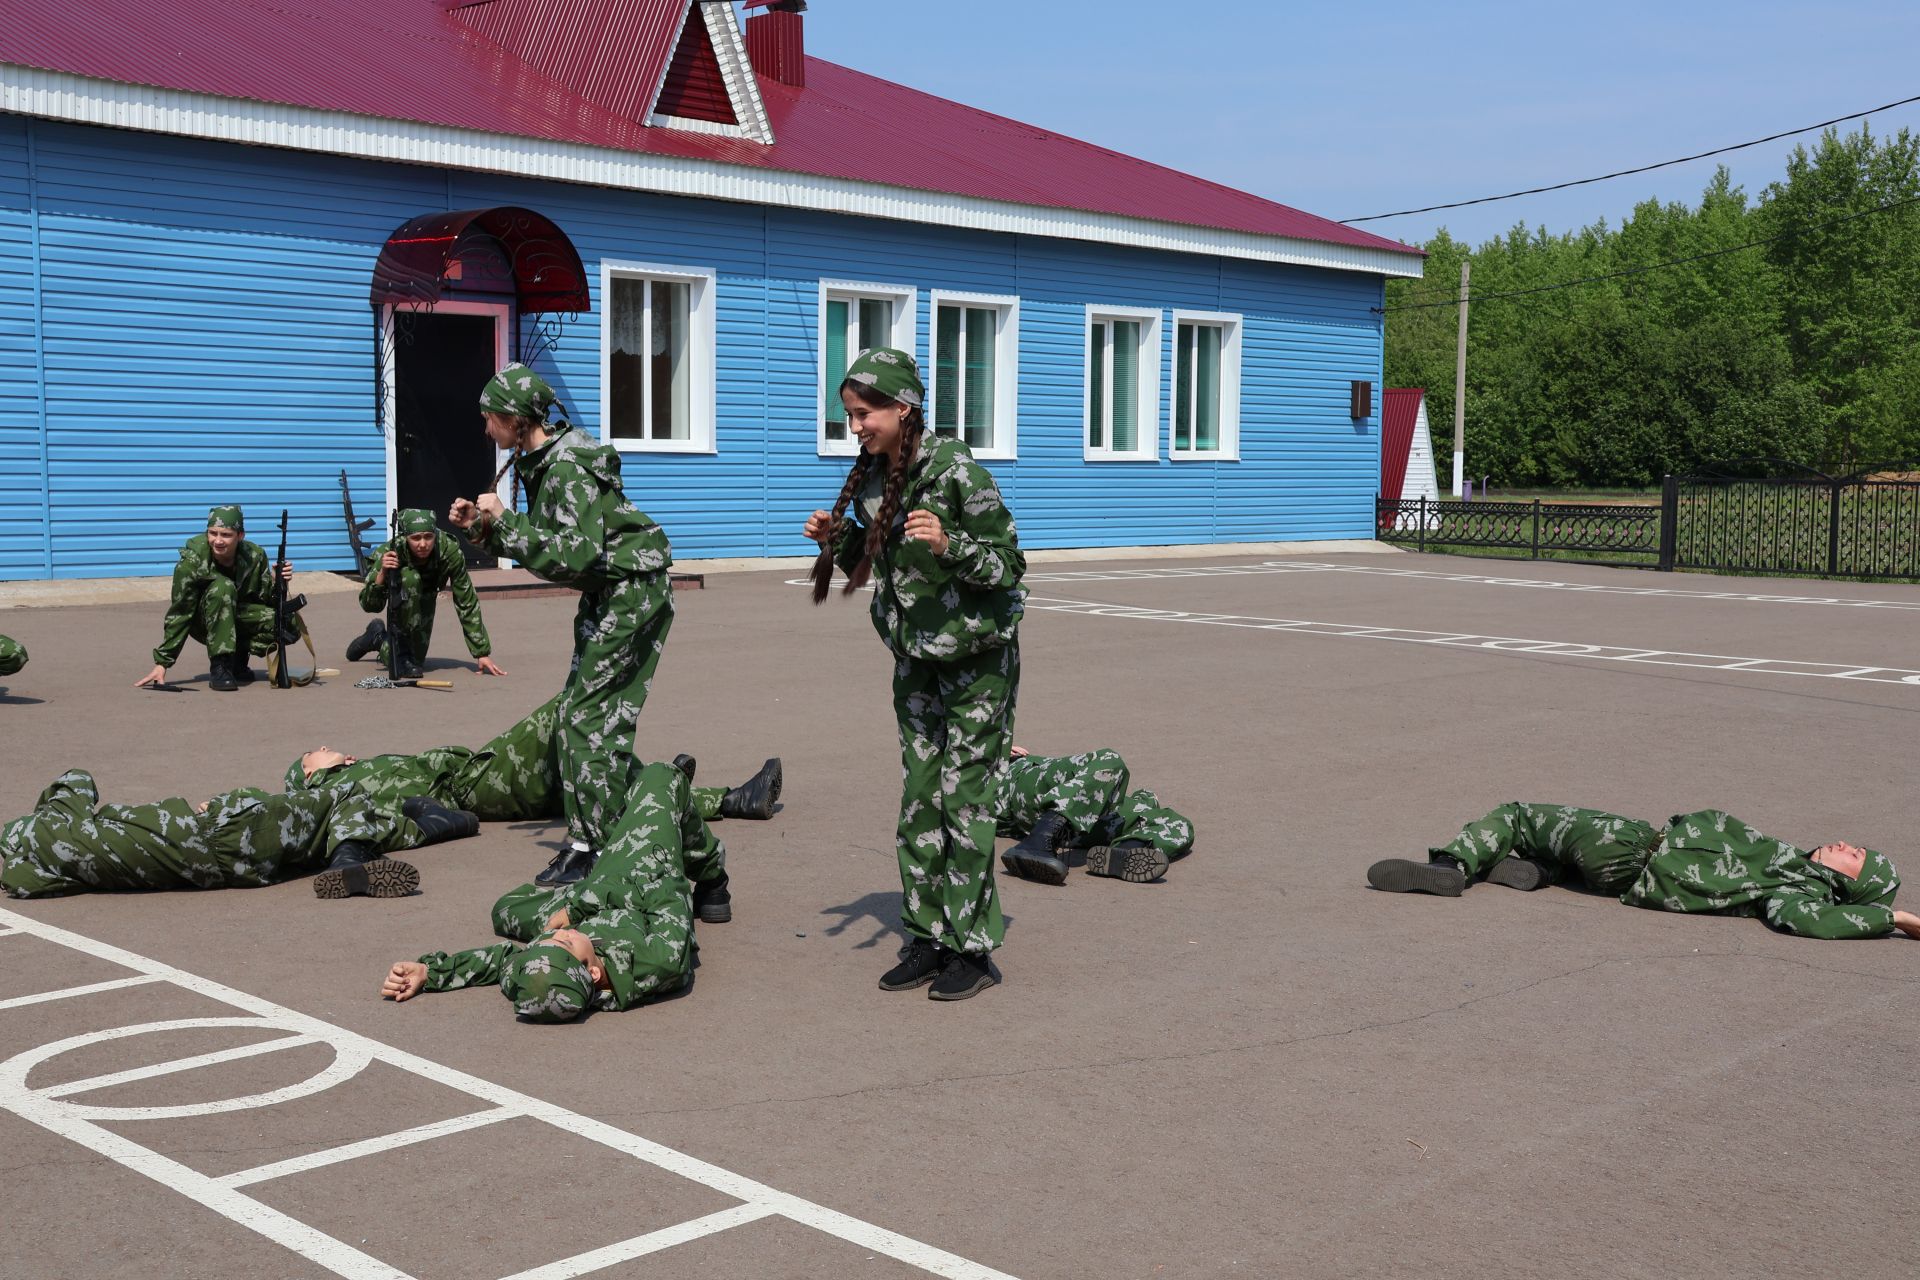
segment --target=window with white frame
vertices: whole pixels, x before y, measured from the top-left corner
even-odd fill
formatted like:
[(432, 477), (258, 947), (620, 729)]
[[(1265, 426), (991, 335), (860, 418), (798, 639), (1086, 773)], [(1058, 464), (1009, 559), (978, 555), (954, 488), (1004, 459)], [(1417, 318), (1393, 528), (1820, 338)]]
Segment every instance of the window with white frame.
[(821, 282), (820, 320), (821, 388), (819, 451), (824, 454), (854, 452), (858, 449), (849, 432), (839, 388), (854, 357), (864, 349), (887, 346), (911, 352), (916, 348), (915, 319), (918, 292), (910, 287), (830, 281)]
[(710, 452), (714, 450), (715, 361), (714, 272), (701, 270), (608, 262), (603, 265), (602, 390), (602, 438), (623, 450), (674, 452)]
[(1238, 426), (1240, 391), (1240, 316), (1178, 311), (1174, 315), (1173, 385), (1170, 412), (1170, 459), (1233, 459), (1238, 457)]
[(1089, 306), (1087, 313), (1084, 456), (1088, 460), (1151, 460), (1157, 456), (1157, 415), (1159, 403), (1160, 314), (1154, 310)]
[(932, 297), (933, 341), (930, 429), (937, 434), (961, 438), (981, 457), (1012, 458), (1016, 453), (1015, 425), (1017, 377), (1017, 298), (935, 292)]

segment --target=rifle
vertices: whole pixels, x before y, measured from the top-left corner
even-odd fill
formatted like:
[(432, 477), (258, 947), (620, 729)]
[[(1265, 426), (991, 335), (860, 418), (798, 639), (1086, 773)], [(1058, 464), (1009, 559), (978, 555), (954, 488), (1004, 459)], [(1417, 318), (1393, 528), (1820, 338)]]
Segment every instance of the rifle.
[(406, 592), (404, 573), (411, 556), (405, 540), (398, 528), (398, 509), (390, 515), (390, 538), (386, 550), (394, 552), (397, 562), (396, 567), (388, 573), (385, 625), (388, 654), (388, 679), (393, 682), (417, 679), (420, 673), (415, 669), (411, 653), (407, 648), (403, 623), (406, 611)]
[(275, 586), (275, 629), (276, 659), (273, 670), (272, 688), (285, 689), (292, 687), (287, 661), (286, 646), (286, 632), (289, 612), (287, 592), (288, 586), (281, 567), (286, 563), (289, 513), (284, 508), (280, 520), (279, 554), (272, 567), (273, 579)]
[(349, 490), (347, 474), (343, 468), (339, 475), (345, 519), (351, 548), (356, 564), (356, 573), (364, 578), (368, 557), (360, 535), (374, 526), (375, 519), (371, 517), (356, 519)]

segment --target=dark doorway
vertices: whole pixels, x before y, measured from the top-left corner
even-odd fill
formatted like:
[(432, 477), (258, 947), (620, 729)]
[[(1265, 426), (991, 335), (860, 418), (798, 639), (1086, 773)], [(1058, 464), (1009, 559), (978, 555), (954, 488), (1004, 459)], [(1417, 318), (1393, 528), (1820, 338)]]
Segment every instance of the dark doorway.
[[(399, 506), (430, 509), (443, 529), (450, 530), (446, 514), (455, 497), (473, 498), (491, 488), (496, 468), (494, 448), (484, 434), (478, 402), (481, 389), (494, 371), (498, 345), (494, 315), (452, 314), (397, 309), (394, 314), (395, 451), (396, 489)], [(492, 568), (496, 560), (460, 539), (470, 567)]]

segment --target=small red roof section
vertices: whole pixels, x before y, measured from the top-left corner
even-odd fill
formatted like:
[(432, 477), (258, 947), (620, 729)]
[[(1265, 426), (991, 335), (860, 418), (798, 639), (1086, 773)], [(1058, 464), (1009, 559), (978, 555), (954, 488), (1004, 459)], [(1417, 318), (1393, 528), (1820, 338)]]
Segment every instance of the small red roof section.
[(499, 285), (512, 291), (522, 313), (581, 312), (591, 310), (586, 272), (577, 251), (565, 233), (543, 215), (524, 208), (506, 206), (423, 215), (402, 225), (389, 238), (375, 265), (370, 297), (373, 304), (428, 305), (439, 301), (444, 291), (463, 274), (452, 264), (459, 263), (477, 236), (484, 237), (478, 262), (484, 266), (486, 253), (496, 251), (505, 274)]
[(1230, 188), (813, 58), (805, 59), (804, 88), (757, 77), (775, 137), (773, 144), (642, 123), (688, 12), (686, 0), (300, 0), (13, 0), (0, 30), (0, 62), (137, 85), (632, 152), (671, 156), (947, 194), (1422, 256), (1419, 249)]
[(1383, 391), (1380, 496), (1396, 502), (1402, 495), (1414, 436), (1424, 392), (1424, 388), (1388, 388)]

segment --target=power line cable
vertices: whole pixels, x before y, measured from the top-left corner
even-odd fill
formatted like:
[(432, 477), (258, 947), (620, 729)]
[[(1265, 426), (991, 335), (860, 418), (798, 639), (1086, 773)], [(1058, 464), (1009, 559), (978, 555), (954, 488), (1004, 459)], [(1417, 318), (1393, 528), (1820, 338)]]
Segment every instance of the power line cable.
[[(1824, 230), (1867, 217), (1920, 203), (1920, 195), (1891, 202), (1812, 226), (1796, 228), (1734, 246), (1695, 255), (1533, 288), (1485, 294), (1469, 293), (1467, 299), (1471, 304), (1557, 291), (1593, 283), (1634, 276), (1670, 267), (1716, 258), (1759, 247), (1813, 230)], [(1390, 312), (1457, 306), (1462, 300), (1457, 294), (1446, 301), (1402, 304), (1370, 309), (1379, 314)]]
[(1679, 158), (1591, 177), (1497, 195), (1342, 220), (1343, 226), (1414, 214), (1466, 207), (1570, 188), (1642, 173), (1727, 153), (1821, 129), (1920, 101), (1920, 94), (1876, 107), (1746, 142), (1726, 146)]

